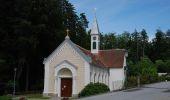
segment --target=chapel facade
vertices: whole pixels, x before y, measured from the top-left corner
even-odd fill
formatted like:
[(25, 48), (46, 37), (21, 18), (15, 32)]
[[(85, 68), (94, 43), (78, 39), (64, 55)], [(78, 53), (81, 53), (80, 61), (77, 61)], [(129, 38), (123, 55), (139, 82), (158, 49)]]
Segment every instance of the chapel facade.
[(56, 95), (54, 96), (63, 97), (68, 97), (77, 96), (85, 86), (91, 82), (93, 83), (97, 83), (97, 82), (106, 84), (110, 89), (111, 91), (115, 90), (122, 89), (124, 86), (126, 75), (126, 70), (125, 72), (126, 64), (126, 58), (128, 54), (127, 53), (125, 49), (118, 49), (100, 50), (100, 34), (98, 25), (97, 18), (95, 17), (92, 29), (91, 30), (91, 50), (88, 50), (79, 46), (72, 42), (68, 35), (66, 36), (64, 41), (46, 58), (45, 58), (43, 62), (45, 71), (44, 78), (44, 89), (43, 94), (47, 96)]

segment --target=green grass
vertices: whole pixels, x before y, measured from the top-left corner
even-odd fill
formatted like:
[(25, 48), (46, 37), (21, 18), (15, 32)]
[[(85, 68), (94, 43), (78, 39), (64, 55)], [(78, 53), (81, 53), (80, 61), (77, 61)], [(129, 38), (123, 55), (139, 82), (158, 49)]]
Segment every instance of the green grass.
[(13, 98), (11, 96), (3, 95), (5, 96), (0, 96), (0, 100), (11, 100)]
[[(16, 95), (13, 99), (16, 100), (20, 100), (18, 99), (24, 97), (30, 100), (31, 99), (45, 99), (43, 100), (48, 99), (50, 98), (48, 97), (43, 97), (43, 95), (41, 94), (28, 94), (24, 95)], [(0, 100), (12, 100), (12, 97), (13, 96), (3, 95), (5, 96), (0, 96)]]
[(30, 95), (26, 95), (26, 97), (32, 99), (32, 98), (39, 99), (49, 99), (49, 97), (43, 97), (43, 95), (41, 94), (28, 94)]

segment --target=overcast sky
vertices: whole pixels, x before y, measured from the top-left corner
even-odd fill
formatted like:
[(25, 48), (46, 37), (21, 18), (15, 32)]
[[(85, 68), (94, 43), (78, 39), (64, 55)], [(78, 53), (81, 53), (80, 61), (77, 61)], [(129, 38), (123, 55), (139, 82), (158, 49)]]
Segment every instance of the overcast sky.
[(106, 33), (111, 32), (115, 32), (118, 34), (122, 34), (124, 31), (133, 32), (136, 28), (138, 32), (145, 28), (151, 40), (151, 38), (153, 38), (156, 31), (156, 29), (160, 29), (164, 32), (166, 32), (168, 28), (169, 30), (170, 28), (170, 0), (69, 0), (74, 6), (78, 15), (80, 13), (85, 13), (87, 18), (90, 23), (89, 24), (89, 28), (91, 28), (94, 17), (94, 8), (96, 8), (97, 17), (100, 30), (100, 32)]

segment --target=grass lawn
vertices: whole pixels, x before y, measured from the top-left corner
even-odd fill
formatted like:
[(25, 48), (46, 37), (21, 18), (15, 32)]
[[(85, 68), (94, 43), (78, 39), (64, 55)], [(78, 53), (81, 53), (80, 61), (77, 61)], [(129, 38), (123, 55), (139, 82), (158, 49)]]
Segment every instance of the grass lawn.
[(43, 95), (41, 94), (29, 94), (25, 96), (29, 99), (49, 99), (49, 97), (43, 97)]
[(11, 100), (13, 98), (11, 96), (5, 95), (4, 96), (0, 96), (0, 100)]
[[(33, 100), (31, 99), (35, 100), (33, 99), (41, 100), (45, 100), (50, 98), (48, 97), (43, 97), (43, 95), (41, 94), (27, 94), (25, 95), (16, 95), (13, 99), (14, 100), (19, 100), (21, 98), (27, 98), (29, 100)], [(0, 96), (0, 100), (12, 100), (12, 97), (13, 96), (5, 95), (4, 96)]]

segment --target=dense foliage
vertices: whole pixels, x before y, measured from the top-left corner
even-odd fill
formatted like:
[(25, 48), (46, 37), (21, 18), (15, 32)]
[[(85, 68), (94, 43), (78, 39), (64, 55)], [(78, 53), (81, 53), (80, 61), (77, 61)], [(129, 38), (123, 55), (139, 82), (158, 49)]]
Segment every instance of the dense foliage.
[(102, 83), (91, 83), (86, 86), (85, 87), (79, 94), (79, 97), (83, 97), (88, 96), (99, 94), (109, 92), (110, 91), (108, 86)]
[[(66, 31), (67, 27), (70, 31), (69, 34), (72, 41), (83, 47), (88, 48), (90, 47), (88, 40), (89, 36), (86, 32), (86, 28), (88, 27), (88, 22), (84, 13), (83, 13), (78, 16), (74, 10), (73, 5), (66, 0), (0, 0), (0, 83), (7, 85), (7, 88), (12, 88), (13, 85), (8, 85), (13, 81), (14, 73), (14, 68), (17, 68), (17, 74), (16, 78), (17, 84), (17, 91), (42, 90), (43, 84), (44, 69), (42, 63), (44, 58), (48, 56), (64, 39), (66, 35)], [(12, 93), (7, 91), (5, 92)]]
[(165, 33), (158, 29), (155, 34), (155, 38), (149, 41), (149, 39), (146, 31), (144, 29), (140, 32), (139, 33), (136, 29), (133, 33), (125, 32), (121, 34), (117, 35), (115, 34), (117, 33), (112, 33), (101, 35), (101, 48), (104, 49), (109, 49), (116, 48), (125, 49), (128, 51), (127, 66), (127, 76), (128, 74), (127, 82), (128, 80), (127, 85), (130, 86), (136, 86), (137, 84), (137, 80), (140, 79), (140, 83), (142, 84), (155, 82), (158, 81), (167, 79), (168, 81), (168, 77), (162, 78), (163, 77), (158, 77), (158, 73), (167, 73), (167, 77), (170, 72), (169, 62), (170, 58), (170, 30), (169, 30)]

